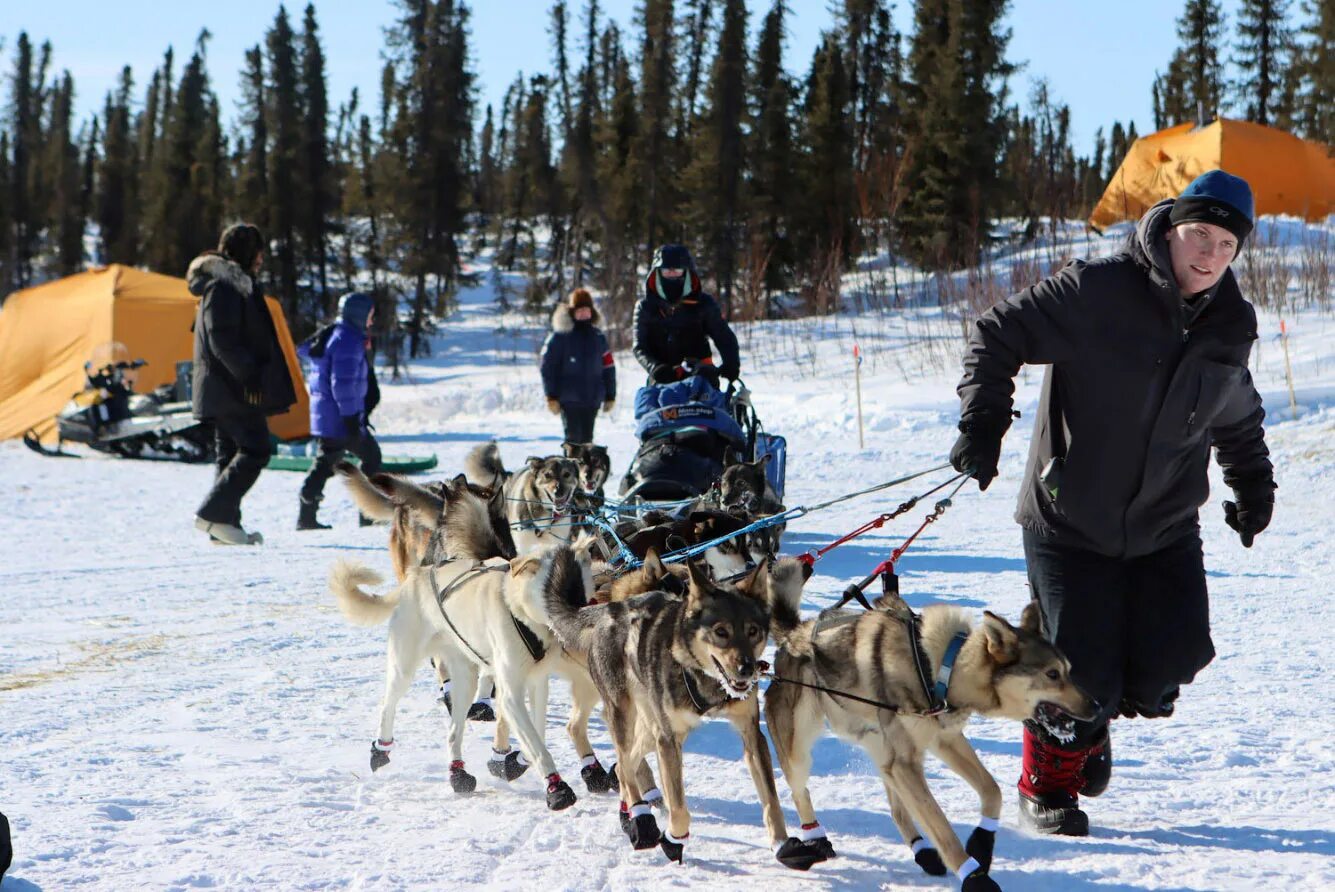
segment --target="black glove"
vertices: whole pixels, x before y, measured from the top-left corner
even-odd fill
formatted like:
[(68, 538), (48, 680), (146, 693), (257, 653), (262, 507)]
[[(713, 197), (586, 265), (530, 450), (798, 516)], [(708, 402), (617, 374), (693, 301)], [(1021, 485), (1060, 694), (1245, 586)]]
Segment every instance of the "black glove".
[(344, 416), (342, 419), (346, 435), (349, 438), (355, 439), (360, 437), (362, 432), (362, 423), (363, 417), (360, 413), (354, 415)]
[(678, 369), (677, 366), (661, 363), (654, 366), (650, 372), (650, 376), (655, 383), (670, 383), (679, 379)]
[(978, 482), (980, 491), (986, 490), (998, 473), (998, 465), (1002, 438), (1009, 426), (1009, 416), (1001, 420), (986, 414), (976, 414), (960, 421), (958, 426), (961, 433), (950, 453), (950, 463), (957, 471), (970, 473)]
[(725, 364), (719, 368), (719, 374), (722, 378), (726, 378), (730, 380), (735, 381), (740, 377), (740, 370), (738, 366), (730, 365)]
[(696, 373), (698, 376), (708, 381), (715, 390), (719, 389), (720, 377), (720, 373), (719, 369), (711, 365), (702, 365), (697, 368)]
[(1237, 532), (1244, 547), (1250, 548), (1256, 535), (1266, 529), (1272, 517), (1274, 502), (1274, 484), (1267, 480), (1259, 483), (1240, 485), (1234, 489), (1236, 501), (1227, 501), (1223, 503), (1226, 523)]

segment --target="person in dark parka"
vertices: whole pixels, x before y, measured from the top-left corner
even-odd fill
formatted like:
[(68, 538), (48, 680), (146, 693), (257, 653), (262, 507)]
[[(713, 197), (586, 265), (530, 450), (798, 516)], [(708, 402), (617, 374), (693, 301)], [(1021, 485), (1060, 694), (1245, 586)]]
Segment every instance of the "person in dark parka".
[(544, 344), (541, 355), (541, 374), (548, 407), (553, 413), (562, 415), (565, 442), (579, 444), (592, 443), (597, 410), (610, 412), (616, 402), (616, 380), (614, 358), (605, 335), (598, 326), (600, 318), (588, 289), (578, 288), (570, 293), (566, 302), (556, 306), (551, 319), (551, 331)]
[(301, 488), (298, 530), (330, 529), (316, 519), (325, 484), (334, 472), (335, 466), (349, 450), (360, 458), (362, 471), (370, 476), (380, 470), (382, 459), (380, 447), (367, 426), (373, 373), (368, 355), (367, 335), (375, 313), (372, 295), (352, 291), (340, 299), (338, 320), (321, 340), (323, 348), (312, 350), (313, 344), (303, 343), (299, 353), (315, 367), (309, 378), (311, 433), (318, 439), (318, 454)]
[[(634, 332), (633, 353), (644, 368), (651, 383), (669, 383), (683, 378), (692, 372), (704, 376), (717, 388), (721, 377), (736, 380), (740, 372), (739, 348), (736, 336), (722, 316), (718, 305), (712, 296), (704, 292), (689, 251), (683, 245), (668, 245), (658, 247), (645, 282), (645, 292), (634, 308)], [(713, 363), (711, 341), (720, 354), (719, 366)]]
[(284, 412), (296, 401), (295, 390), (258, 277), (264, 258), (264, 239), (256, 226), (239, 222), (223, 231), (217, 251), (208, 251), (193, 260), (187, 271), (188, 290), (201, 298), (194, 325), (193, 408), (195, 417), (214, 423), (218, 472), (211, 490), (196, 513), (196, 527), (208, 533), (214, 541), (233, 545), (256, 544), (262, 538), (241, 528), (241, 501), (267, 464), (270, 452), (267, 416)]
[(1110, 258), (1073, 262), (1057, 274), (993, 307), (976, 322), (964, 360), (959, 438), (950, 456), (954, 466), (975, 476), (983, 490), (997, 474), (1001, 440), (1011, 421), (1013, 379), (1022, 363), (1047, 365), (1016, 517), (1021, 526), (1030, 584), (1047, 635), (1070, 659), (1073, 678), (1103, 706), (1095, 721), (1078, 723), (1075, 740), (1059, 741), (1031, 723), (1025, 726), (1020, 792), (1021, 823), (1040, 832), (1085, 836), (1089, 824), (1077, 797), (1099, 795), (1108, 783), (1112, 759), (1107, 723), (1113, 715), (1167, 717), (1180, 689), (1214, 658), (1197, 510), (1208, 498), (1208, 461), (1212, 446), (1234, 499), (1224, 502), (1225, 518), (1247, 548), (1271, 520), (1275, 486), (1262, 426), (1264, 410), (1246, 365), (1257, 328), (1255, 310), (1243, 297), (1229, 265), (1252, 227), (1253, 198), (1247, 182), (1217, 170), (1196, 179), (1179, 198), (1159, 202), (1142, 217), (1124, 250)]

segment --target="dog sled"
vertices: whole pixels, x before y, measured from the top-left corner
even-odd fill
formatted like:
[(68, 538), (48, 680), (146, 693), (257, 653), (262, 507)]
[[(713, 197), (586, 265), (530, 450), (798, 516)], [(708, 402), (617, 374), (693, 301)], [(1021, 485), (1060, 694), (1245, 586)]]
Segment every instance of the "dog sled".
[(657, 509), (673, 515), (706, 492), (730, 465), (754, 461), (770, 456), (764, 471), (775, 493), (782, 499), (786, 459), (786, 440), (765, 431), (751, 404), (750, 392), (741, 381), (732, 382), (724, 392), (715, 388), (703, 377), (697, 375), (669, 384), (643, 386), (635, 397), (636, 432), (641, 443), (620, 485), (621, 500), (644, 510)]

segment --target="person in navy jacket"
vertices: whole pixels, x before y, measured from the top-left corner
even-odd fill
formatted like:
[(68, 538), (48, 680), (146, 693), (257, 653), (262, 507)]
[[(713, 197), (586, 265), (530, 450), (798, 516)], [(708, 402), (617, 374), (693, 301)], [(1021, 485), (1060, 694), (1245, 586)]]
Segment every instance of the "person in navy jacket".
[(367, 427), (367, 416), (372, 406), (368, 402), (374, 379), (368, 356), (368, 332), (374, 313), (374, 299), (366, 293), (350, 292), (340, 299), (338, 320), (323, 338), (318, 336), (303, 344), (299, 353), (315, 367), (309, 378), (311, 433), (320, 442), (316, 459), (301, 488), (298, 530), (330, 529), (316, 519), (325, 484), (334, 472), (334, 467), (350, 450), (360, 458), (362, 470), (369, 475), (377, 472), (381, 465), (381, 449)]
[(615, 404), (616, 380), (614, 360), (604, 333), (597, 327), (600, 319), (588, 289), (578, 288), (571, 292), (566, 302), (558, 305), (552, 315), (552, 329), (542, 349), (541, 372), (548, 407), (551, 412), (562, 416), (565, 441), (571, 443), (592, 443), (595, 420), (598, 408), (609, 413)]

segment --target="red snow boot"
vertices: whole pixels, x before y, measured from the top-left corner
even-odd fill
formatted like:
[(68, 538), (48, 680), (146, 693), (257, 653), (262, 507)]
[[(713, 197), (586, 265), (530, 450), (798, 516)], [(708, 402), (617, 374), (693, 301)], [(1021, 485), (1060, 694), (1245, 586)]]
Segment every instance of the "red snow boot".
[(1022, 772), (1018, 786), (1020, 798), (1020, 824), (1035, 833), (1074, 836), (1088, 836), (1088, 817), (1078, 806), (1078, 795), (1085, 783), (1084, 769), (1091, 747), (1067, 751), (1045, 741), (1025, 724), (1024, 728)]

